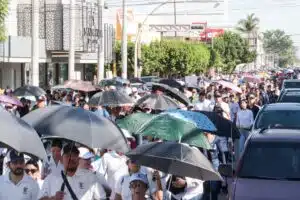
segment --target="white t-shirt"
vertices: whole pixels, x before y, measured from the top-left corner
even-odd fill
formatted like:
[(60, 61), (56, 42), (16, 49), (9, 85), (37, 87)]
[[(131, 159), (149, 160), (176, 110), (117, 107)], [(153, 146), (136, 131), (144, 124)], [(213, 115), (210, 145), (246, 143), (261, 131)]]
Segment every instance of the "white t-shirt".
[(9, 173), (5, 174), (7, 175), (0, 176), (0, 200), (37, 200), (38, 195), (39, 191), (39, 187), (36, 181), (34, 180), (29, 176), (25, 174), (24, 175), (22, 179), (19, 183), (15, 185), (9, 178)]
[(204, 111), (212, 111), (213, 109), (213, 105), (211, 101), (206, 99), (205, 98), (203, 102), (198, 102), (195, 104), (195, 108), (194, 108), (195, 110)]
[(114, 152), (107, 152), (109, 153), (105, 153), (101, 159), (101, 161), (97, 163), (99, 165), (97, 166), (93, 165), (94, 169), (94, 170), (98, 172), (104, 176), (108, 184), (112, 190), (111, 197), (111, 199), (114, 199), (115, 195), (115, 187), (117, 183), (121, 177), (128, 173), (128, 168), (126, 162), (126, 158), (125, 156), (121, 156)]
[(60, 162), (57, 163), (59, 164), (56, 164), (52, 157), (53, 156), (51, 156), (49, 161), (45, 162), (43, 167), (42, 170), (42, 177), (45, 177), (52, 173), (54, 173), (54, 174), (59, 176), (61, 175), (61, 171), (64, 171), (64, 167), (62, 163)]
[[(77, 171), (74, 176), (71, 177), (67, 176), (67, 178), (71, 187), (73, 191), (76, 195), (79, 200), (99, 200), (101, 199), (101, 195), (100, 193), (102, 188), (100, 186), (97, 180), (97, 176), (92, 172), (88, 172), (84, 173), (80, 171)], [(56, 192), (60, 191), (63, 180), (61, 176), (58, 176), (54, 174), (49, 174), (51, 175), (48, 175), (44, 182), (41, 190), (39, 194), (39, 199), (43, 197), (50, 197), (55, 196)], [(66, 186), (65, 187), (64, 191), (65, 193), (64, 200), (73, 200)], [(103, 198), (103, 193), (102, 196)]]

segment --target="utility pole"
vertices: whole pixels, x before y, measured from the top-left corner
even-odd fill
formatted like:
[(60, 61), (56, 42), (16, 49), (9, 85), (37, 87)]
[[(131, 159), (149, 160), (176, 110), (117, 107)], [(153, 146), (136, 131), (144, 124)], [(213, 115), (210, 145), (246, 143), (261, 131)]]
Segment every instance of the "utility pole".
[(98, 0), (98, 29), (100, 29), (100, 34), (98, 44), (98, 58), (97, 65), (98, 63), (97, 72), (97, 85), (103, 78), (104, 80), (104, 25), (103, 20), (104, 4), (104, 0)]
[(32, 0), (32, 28), (31, 47), (31, 60), (32, 78), (32, 85), (35, 86), (39, 86), (39, 0)]
[[(174, 5), (173, 3), (174, 7), (174, 25), (178, 24), (177, 23), (177, 13), (176, 4), (176, 0), (174, 0)], [(177, 31), (175, 31), (175, 37), (177, 37)]]
[(123, 20), (122, 27), (122, 77), (123, 79), (127, 79), (127, 13), (126, 4), (126, 0), (123, 0), (122, 4), (123, 10), (123, 16), (122, 22)]
[(75, 31), (76, 21), (75, 16), (76, 18), (75, 11), (75, 0), (70, 0), (70, 6), (69, 19), (70, 27), (69, 32), (70, 30), (69, 37), (69, 52), (68, 69), (68, 79), (70, 80), (75, 79)]

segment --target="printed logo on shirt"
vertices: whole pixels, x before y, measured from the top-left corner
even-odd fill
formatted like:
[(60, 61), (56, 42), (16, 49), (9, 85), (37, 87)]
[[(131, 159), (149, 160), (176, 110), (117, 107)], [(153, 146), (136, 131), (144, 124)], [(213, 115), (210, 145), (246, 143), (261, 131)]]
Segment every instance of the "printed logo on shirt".
[(24, 195), (28, 194), (28, 188), (26, 187), (23, 188), (23, 193)]
[(81, 182), (79, 182), (79, 187), (80, 189), (84, 189), (84, 184)]

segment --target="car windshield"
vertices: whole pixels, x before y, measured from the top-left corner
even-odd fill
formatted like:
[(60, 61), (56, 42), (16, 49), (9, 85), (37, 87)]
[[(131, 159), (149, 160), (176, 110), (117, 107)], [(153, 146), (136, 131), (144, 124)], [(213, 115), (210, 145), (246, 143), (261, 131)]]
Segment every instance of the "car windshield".
[(261, 142), (257, 143), (250, 143), (246, 150), (244, 155), (242, 159), (241, 167), (237, 175), (241, 178), (269, 179), (292, 180), (300, 180), (300, 143), (280, 142), (273, 142), (269, 143), (265, 142)]
[(284, 88), (300, 88), (300, 82), (298, 81), (296, 82), (284, 82)]
[(299, 92), (296, 94), (292, 94), (288, 93), (285, 95), (283, 95), (279, 101), (280, 102), (287, 102), (296, 103), (300, 103), (300, 94)]
[(300, 128), (299, 117), (300, 119), (300, 111), (298, 110), (272, 110), (270, 111), (265, 111), (260, 114), (257, 119), (254, 126), (255, 129), (268, 128), (273, 128), (277, 127), (282, 128), (293, 128), (297, 129)]

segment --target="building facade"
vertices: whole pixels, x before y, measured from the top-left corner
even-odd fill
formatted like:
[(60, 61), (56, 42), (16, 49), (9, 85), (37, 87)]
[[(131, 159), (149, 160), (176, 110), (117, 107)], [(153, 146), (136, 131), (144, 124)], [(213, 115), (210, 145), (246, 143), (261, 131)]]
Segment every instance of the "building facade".
[[(70, 2), (67, 0), (40, 0), (39, 17), (39, 24), (33, 24), (39, 27), (39, 52), (40, 72), (39, 78), (41, 87), (48, 88), (55, 85), (63, 83), (68, 77), (68, 61), (70, 22)], [(0, 88), (9, 87), (13, 89), (26, 84), (30, 84), (32, 80), (31, 67), (31, 37), (32, 25), (31, 21), (32, 15), (32, 9), (31, 0), (11, 0), (9, 10), (6, 22), (7, 33), (8, 37), (6, 41), (0, 45)], [(104, 30), (100, 29), (98, 21), (103, 16), (105, 17), (105, 12), (102, 13), (98, 12), (97, 0), (81, 0), (76, 2), (75, 7), (75, 19), (76, 23), (75, 34), (75, 78), (83, 80), (94, 80), (95, 72), (95, 67), (98, 57), (97, 53), (100, 36), (103, 34), (104, 38), (104, 46), (105, 62), (110, 63), (113, 57), (114, 33), (114, 28), (112, 24), (104, 23)]]

